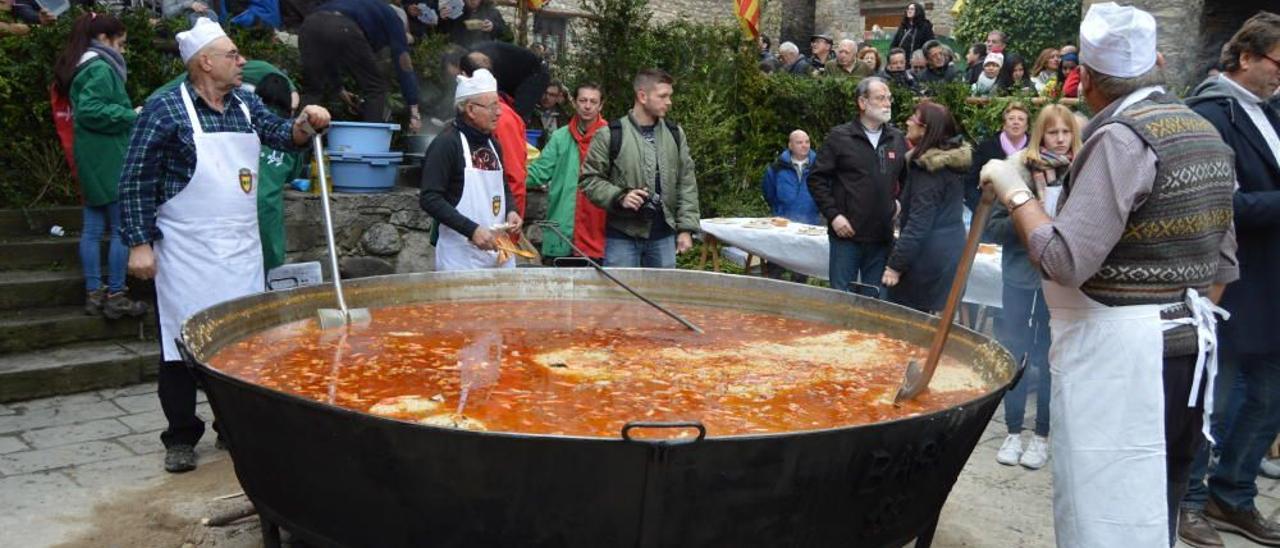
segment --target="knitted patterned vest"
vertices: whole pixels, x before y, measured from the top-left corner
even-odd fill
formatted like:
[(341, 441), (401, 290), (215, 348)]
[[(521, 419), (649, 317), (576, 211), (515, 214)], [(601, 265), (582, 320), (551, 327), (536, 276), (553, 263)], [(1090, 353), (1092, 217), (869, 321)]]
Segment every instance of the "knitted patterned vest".
[(1124, 124), (1138, 134), (1157, 156), (1156, 175), (1152, 190), (1142, 205), (1130, 214), (1123, 235), (1096, 274), (1082, 285), (1081, 290), (1092, 299), (1109, 306), (1181, 303), (1187, 288), (1195, 288), (1205, 295), (1218, 269), (1221, 242), (1233, 219), (1232, 201), (1235, 181), (1233, 153), (1211, 124), (1173, 97), (1155, 94), (1131, 106), (1107, 122)]

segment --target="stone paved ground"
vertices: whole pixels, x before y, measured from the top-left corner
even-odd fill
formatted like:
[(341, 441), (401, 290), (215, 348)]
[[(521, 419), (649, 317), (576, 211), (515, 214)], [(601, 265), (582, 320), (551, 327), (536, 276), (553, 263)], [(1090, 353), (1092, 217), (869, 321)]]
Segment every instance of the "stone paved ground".
[[(0, 406), (0, 540), (0, 547), (77, 546), (203, 546), (242, 548), (262, 545), (256, 520), (244, 520), (230, 527), (210, 528), (199, 525), (199, 519), (240, 503), (240, 499), (225, 497), (240, 492), (227, 453), (214, 450), (210, 435), (197, 448), (202, 464), (196, 472), (172, 476), (161, 471), (163, 451), (157, 436), (164, 423), (152, 383)], [(997, 412), (945, 505), (935, 546), (949, 547), (1039, 547), (1053, 544), (1049, 472), (999, 466), (993, 456), (1003, 439), (1002, 413)], [(1280, 482), (1260, 478), (1259, 508), (1273, 520), (1280, 515)], [(1254, 546), (1238, 536), (1223, 535), (1229, 548)], [(205, 418), (212, 416), (202, 397), (199, 412)]]

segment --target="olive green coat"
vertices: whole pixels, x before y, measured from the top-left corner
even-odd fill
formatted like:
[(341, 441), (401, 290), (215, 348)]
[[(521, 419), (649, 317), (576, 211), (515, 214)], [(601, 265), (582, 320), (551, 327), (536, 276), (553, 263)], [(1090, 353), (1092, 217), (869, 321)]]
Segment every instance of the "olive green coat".
[(621, 199), (632, 189), (644, 189), (652, 196), (655, 192), (655, 173), (661, 173), (663, 190), (663, 205), (666, 223), (678, 232), (698, 232), (700, 228), (699, 202), (694, 163), (689, 152), (689, 143), (681, 127), (678, 145), (675, 137), (661, 120), (656, 125), (657, 155), (647, 144), (629, 115), (622, 119), (622, 131), (626, 132), (616, 161), (611, 166), (609, 149), (611, 129), (607, 126), (600, 128), (593, 138), (580, 175), (579, 186), (589, 200), (607, 211), (608, 217), (607, 226), (635, 238), (649, 238), (651, 217), (620, 207)]
[(116, 201), (118, 185), (132, 127), (137, 117), (125, 88), (124, 82), (103, 58), (94, 58), (81, 66), (72, 81), (69, 97), (72, 107), (74, 134), (73, 150), (85, 205), (102, 206)]

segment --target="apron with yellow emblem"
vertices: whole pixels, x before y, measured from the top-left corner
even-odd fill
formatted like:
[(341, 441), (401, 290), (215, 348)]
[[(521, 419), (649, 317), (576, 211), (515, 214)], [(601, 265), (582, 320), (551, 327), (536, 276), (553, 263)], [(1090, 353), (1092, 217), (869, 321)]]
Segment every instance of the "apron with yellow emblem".
[[(464, 179), (463, 192), (456, 208), (459, 213), (483, 227), (490, 227), (505, 222), (505, 183), (502, 176), (501, 162), (495, 157), (498, 169), (490, 170), (474, 167), (470, 147), (465, 135), (459, 134), (464, 160)], [(500, 266), (497, 262), (498, 252), (480, 249), (471, 243), (470, 238), (442, 224), (439, 227), (439, 238), (436, 246), (435, 267), (437, 271), (471, 270), (489, 268), (515, 268), (514, 256)], [(493, 149), (492, 140), (489, 147)]]
[[(204, 133), (187, 87), (182, 85), (181, 93), (192, 127), (196, 156), (196, 168), (187, 187), (157, 207), (157, 225), (163, 236), (153, 243), (156, 259), (156, 287), (164, 361), (181, 360), (174, 341), (179, 335), (181, 322), (200, 310), (221, 302), (264, 290), (265, 285), (258, 222), (256, 178), (261, 145), (256, 133), (223, 132)], [(241, 100), (240, 108), (247, 119), (252, 120), (247, 106)]]

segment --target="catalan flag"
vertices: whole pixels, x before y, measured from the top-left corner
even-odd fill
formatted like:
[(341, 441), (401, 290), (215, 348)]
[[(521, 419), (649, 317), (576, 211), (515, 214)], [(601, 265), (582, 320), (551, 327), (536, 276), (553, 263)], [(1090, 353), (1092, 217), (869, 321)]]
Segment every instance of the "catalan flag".
[(736, 10), (736, 15), (741, 25), (744, 32), (754, 39), (759, 37), (760, 5), (761, 0), (735, 0)]

